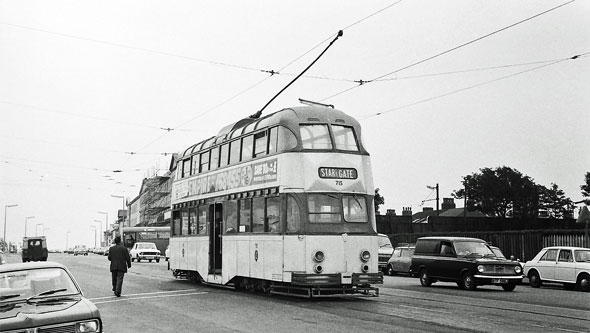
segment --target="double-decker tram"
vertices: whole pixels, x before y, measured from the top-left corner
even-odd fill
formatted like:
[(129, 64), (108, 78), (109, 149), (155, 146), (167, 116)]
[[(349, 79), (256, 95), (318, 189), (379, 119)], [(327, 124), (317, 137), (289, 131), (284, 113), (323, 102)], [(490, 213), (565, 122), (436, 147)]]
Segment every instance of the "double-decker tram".
[(383, 283), (383, 275), (378, 269), (378, 245), (373, 198), (374, 190), (369, 154), (362, 145), (360, 124), (350, 116), (329, 106), (313, 103), (305, 106), (286, 108), (266, 116), (245, 118), (220, 130), (218, 135), (191, 146), (179, 157), (176, 166), (176, 176), (172, 188), (172, 223), (170, 243), (170, 267), (175, 277), (183, 277), (207, 283), (232, 286), (238, 289), (254, 289), (272, 293), (304, 296), (379, 295), (375, 284)]

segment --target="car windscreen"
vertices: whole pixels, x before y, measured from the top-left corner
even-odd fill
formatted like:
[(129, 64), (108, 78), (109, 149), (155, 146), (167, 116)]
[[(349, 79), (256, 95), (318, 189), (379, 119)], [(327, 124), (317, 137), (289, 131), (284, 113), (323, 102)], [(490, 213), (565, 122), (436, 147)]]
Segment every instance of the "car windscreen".
[(30, 269), (0, 272), (0, 303), (28, 298), (34, 295), (45, 293), (49, 296), (58, 295), (65, 295), (80, 294), (80, 291), (72, 280), (69, 274), (63, 268), (42, 268), (38, 269)]
[(471, 241), (459, 241), (454, 243), (455, 248), (455, 252), (456, 252), (458, 256), (482, 256), (480, 257), (489, 256), (495, 256), (494, 254), (487, 244), (483, 242)]

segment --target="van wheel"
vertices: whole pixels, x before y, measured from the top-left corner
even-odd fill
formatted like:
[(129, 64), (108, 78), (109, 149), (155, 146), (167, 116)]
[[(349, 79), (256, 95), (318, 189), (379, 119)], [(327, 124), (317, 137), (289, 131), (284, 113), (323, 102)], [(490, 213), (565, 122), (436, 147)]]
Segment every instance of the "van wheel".
[(160, 259), (155, 259), (156, 263), (159, 263)]
[(476, 289), (477, 286), (476, 283), (475, 279), (472, 274), (468, 273), (465, 273), (462, 277), (461, 283), (462, 283), (464, 289), (472, 291)]
[(139, 256), (136, 258), (136, 259), (138, 263), (142, 261), (141, 260)]
[(502, 285), (502, 288), (506, 291), (513, 291), (515, 289), (516, 285), (516, 283), (512, 282), (510, 282), (507, 284)]
[(432, 282), (432, 281), (426, 269), (422, 269), (419, 274), (419, 276), (420, 282), (422, 286), (427, 287), (431, 286)]

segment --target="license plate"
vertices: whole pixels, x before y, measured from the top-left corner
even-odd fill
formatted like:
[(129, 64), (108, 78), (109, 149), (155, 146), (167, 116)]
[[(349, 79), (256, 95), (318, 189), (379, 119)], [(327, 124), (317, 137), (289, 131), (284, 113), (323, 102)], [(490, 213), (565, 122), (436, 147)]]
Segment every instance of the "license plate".
[(492, 283), (495, 284), (507, 284), (508, 282), (508, 280), (506, 279), (492, 279)]

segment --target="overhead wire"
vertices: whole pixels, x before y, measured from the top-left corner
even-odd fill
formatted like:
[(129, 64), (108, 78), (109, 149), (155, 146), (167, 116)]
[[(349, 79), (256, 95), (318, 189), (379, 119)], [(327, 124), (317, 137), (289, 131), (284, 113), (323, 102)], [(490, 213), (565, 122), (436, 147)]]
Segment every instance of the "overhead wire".
[(455, 90), (439, 95), (408, 104), (390, 109), (385, 111), (379, 112), (363, 117), (359, 117), (359, 120), (364, 120), (402, 109), (417, 105), (437, 99), (445, 97), (458, 93), (492, 83), (510, 78), (519, 75), (540, 69), (546, 67), (554, 65), (565, 61), (579, 59), (582, 55), (575, 55), (575, 56), (563, 59), (558, 60), (528, 69), (507, 75), (483, 82), (459, 89)]
[(474, 43), (499, 33), (506, 30), (543, 15), (576, 1), (577, 0), (571, 0), (551, 8), (519, 21), (503, 27), (494, 31), (461, 44), (410, 64), (376, 77), (370, 80), (366, 80), (355, 86), (348, 88), (330, 96), (321, 99), (320, 101), (322, 102), (337, 96), (344, 94), (365, 84), (373, 82), (399, 72), (424, 63)]

